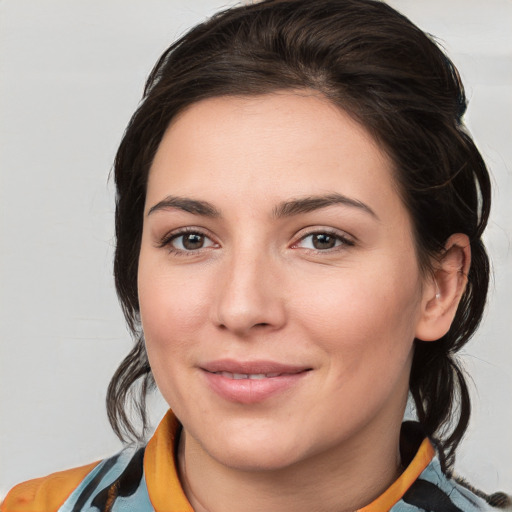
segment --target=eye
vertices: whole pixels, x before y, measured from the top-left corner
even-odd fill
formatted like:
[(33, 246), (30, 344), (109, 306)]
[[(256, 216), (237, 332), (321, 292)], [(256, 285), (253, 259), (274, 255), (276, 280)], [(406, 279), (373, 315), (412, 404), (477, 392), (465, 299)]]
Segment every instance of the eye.
[(297, 247), (319, 251), (326, 251), (343, 245), (353, 246), (354, 242), (341, 234), (325, 231), (321, 232), (311, 233), (301, 238), (294, 246)]
[(210, 247), (217, 246), (211, 239), (201, 232), (195, 231), (182, 231), (177, 233), (173, 233), (167, 236), (161, 241), (160, 246), (166, 246), (173, 252), (191, 252)]

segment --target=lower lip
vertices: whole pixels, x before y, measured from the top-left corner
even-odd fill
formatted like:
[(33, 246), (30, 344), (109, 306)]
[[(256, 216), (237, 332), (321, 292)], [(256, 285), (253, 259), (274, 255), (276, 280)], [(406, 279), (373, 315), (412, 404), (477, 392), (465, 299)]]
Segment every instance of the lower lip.
[(211, 388), (219, 395), (226, 400), (246, 404), (250, 404), (262, 402), (291, 388), (298, 384), (309, 372), (305, 371), (293, 374), (284, 374), (276, 377), (272, 377), (261, 379), (234, 379), (215, 373), (204, 371), (204, 374)]

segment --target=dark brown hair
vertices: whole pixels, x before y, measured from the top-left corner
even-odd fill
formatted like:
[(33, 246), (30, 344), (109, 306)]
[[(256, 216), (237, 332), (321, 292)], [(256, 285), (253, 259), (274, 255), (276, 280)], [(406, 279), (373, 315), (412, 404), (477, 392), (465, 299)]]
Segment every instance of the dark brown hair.
[(450, 331), (437, 342), (416, 341), (410, 381), (410, 392), (414, 400), (418, 417), (426, 433), (438, 441), (445, 469), (451, 467), (456, 449), (467, 427), (470, 414), (470, 400), (466, 382), (455, 355), (473, 334), (481, 319), (486, 299), (489, 275), (489, 263), (481, 238), (490, 209), (490, 180), (483, 160), (462, 122), (466, 101), (460, 78), (454, 66), (433, 40), (403, 16), (383, 2), (371, 0), (268, 0), (256, 4), (237, 7), (218, 14), (190, 31), (166, 50), (149, 76), (141, 104), (128, 125), (115, 160), (117, 242), (114, 266), (116, 287), (127, 322), (135, 338), (135, 346), (121, 364), (110, 384), (107, 398), (109, 419), (116, 434), (121, 438), (138, 435), (126, 411), (127, 399), (131, 397), (146, 429), (145, 393), (154, 385), (141, 331), (137, 290), (137, 269), (141, 238), (147, 177), (155, 153), (170, 121), (187, 106), (206, 98), (230, 95), (257, 95), (285, 89), (312, 89), (319, 92), (362, 124), (376, 139), (392, 159), (401, 195), (412, 219), (418, 256), (422, 270), (428, 271), (434, 258), (441, 256), (445, 242), (452, 233), (466, 233), (471, 241), (472, 263), (468, 276), (468, 283)]

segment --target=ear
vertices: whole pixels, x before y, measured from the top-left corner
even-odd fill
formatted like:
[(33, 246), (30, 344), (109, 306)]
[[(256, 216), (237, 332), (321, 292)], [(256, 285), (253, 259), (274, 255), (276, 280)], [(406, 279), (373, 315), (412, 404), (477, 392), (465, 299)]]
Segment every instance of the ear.
[(471, 259), (471, 254), (469, 238), (466, 234), (457, 233), (449, 237), (439, 260), (435, 262), (433, 274), (425, 280), (422, 297), (422, 306), (420, 319), (417, 325), (415, 337), (424, 341), (436, 341), (447, 333), (451, 325), (461, 298), (466, 286)]

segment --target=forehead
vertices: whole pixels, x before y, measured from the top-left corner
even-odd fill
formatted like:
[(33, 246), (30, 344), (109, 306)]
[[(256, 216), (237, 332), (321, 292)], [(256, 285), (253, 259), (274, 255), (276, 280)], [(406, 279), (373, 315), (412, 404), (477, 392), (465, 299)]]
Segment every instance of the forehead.
[(397, 193), (390, 159), (366, 129), (347, 114), (318, 93), (306, 91), (288, 91), (259, 96), (243, 97), (219, 97), (201, 101), (189, 107), (173, 120), (165, 133), (150, 170), (147, 202), (161, 200), (164, 194), (196, 196), (210, 200), (231, 197), (244, 197), (246, 202), (263, 197), (281, 201), (292, 196), (335, 192), (354, 197), (359, 201), (382, 203), (378, 208), (389, 209), (390, 203), (401, 203)]

